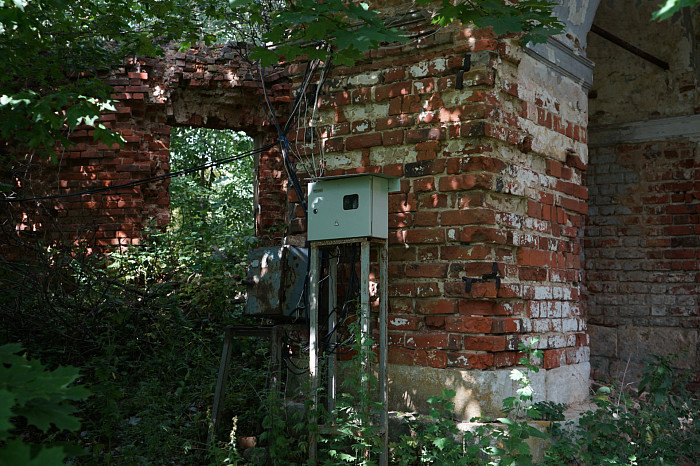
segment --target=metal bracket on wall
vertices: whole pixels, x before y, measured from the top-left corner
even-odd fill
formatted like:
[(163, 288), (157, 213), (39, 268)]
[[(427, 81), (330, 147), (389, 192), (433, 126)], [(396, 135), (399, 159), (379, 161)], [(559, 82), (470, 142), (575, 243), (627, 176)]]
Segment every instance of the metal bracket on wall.
[(464, 81), (464, 73), (470, 71), (471, 65), (471, 54), (465, 54), (464, 57), (463, 66), (461, 70), (457, 72), (455, 87), (456, 90), (462, 90), (464, 86), (463, 79)]
[(495, 279), (496, 289), (500, 289), (501, 278), (498, 274), (498, 266), (496, 262), (492, 262), (492, 272), (489, 274), (485, 274), (480, 278), (466, 277), (462, 277), (462, 280), (465, 281), (465, 289), (466, 293), (471, 293), (471, 288), (473, 283), (485, 282), (490, 280)]

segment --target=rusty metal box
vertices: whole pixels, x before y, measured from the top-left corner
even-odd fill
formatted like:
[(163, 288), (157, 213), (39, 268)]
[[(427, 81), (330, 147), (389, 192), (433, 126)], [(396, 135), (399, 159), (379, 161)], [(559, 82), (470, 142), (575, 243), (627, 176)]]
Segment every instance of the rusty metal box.
[(305, 304), (303, 298), (308, 266), (308, 249), (290, 246), (262, 247), (249, 252), (247, 277), (245, 282), (247, 289), (246, 314), (250, 315), (287, 316), (293, 316), (304, 313)]

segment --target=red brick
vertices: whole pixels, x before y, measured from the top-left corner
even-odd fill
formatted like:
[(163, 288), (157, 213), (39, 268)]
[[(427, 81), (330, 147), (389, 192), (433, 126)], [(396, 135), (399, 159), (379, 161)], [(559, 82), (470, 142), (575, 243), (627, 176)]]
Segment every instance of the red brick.
[(396, 194), (390, 194), (388, 202), (388, 212), (392, 213), (395, 212), (408, 212), (417, 210), (417, 204), (415, 196), (413, 193), (406, 194), (402, 193), (398, 193)]
[(410, 94), (411, 92), (412, 82), (401, 82), (383, 86), (377, 87), (375, 91), (375, 101), (379, 102), (385, 100), (396, 97)]
[(388, 286), (388, 293), (390, 297), (416, 297), (416, 285), (413, 283), (390, 283)]
[(504, 162), (495, 158), (484, 156), (473, 156), (463, 159), (461, 162), (461, 170), (464, 172), (481, 172), (500, 173), (506, 170), (509, 166)]
[(403, 168), (403, 164), (397, 163), (399, 164), (394, 164), (384, 165), (382, 168), (382, 173), (383, 173), (387, 175), (395, 176), (400, 178), (403, 177), (404, 172)]
[(457, 303), (455, 300), (443, 299), (433, 299), (429, 300), (416, 300), (415, 304), (417, 313), (424, 314), (454, 314), (457, 310)]
[(436, 211), (420, 211), (415, 214), (414, 225), (420, 227), (432, 226), (437, 225), (438, 221), (438, 217), (439, 213)]
[(351, 133), (355, 134), (367, 132), (371, 130), (372, 122), (369, 120), (363, 119), (365, 120), (359, 120), (351, 122)]
[(387, 357), (388, 355), (388, 361), (390, 364), (413, 365), (414, 355), (415, 351), (405, 348), (392, 346), (388, 348)]
[(389, 312), (394, 313), (408, 314), (412, 314), (414, 309), (414, 299), (410, 298), (400, 298), (392, 297), (389, 302)]
[(469, 120), (482, 119), (489, 117), (493, 111), (493, 107), (483, 103), (475, 103), (473, 104), (468, 104), (450, 108), (442, 108), (438, 107), (440, 110), (440, 122), (460, 122)]
[(443, 211), (440, 219), (443, 226), (463, 225), (484, 224), (496, 224), (496, 218), (494, 210), (485, 209), (469, 209), (465, 210), (461, 210)]
[(493, 176), (490, 174), (481, 173), (479, 174), (455, 175), (442, 176), (439, 180), (439, 191), (447, 192), (452, 191), (463, 191), (473, 189), (491, 189)]
[(562, 365), (566, 365), (566, 354), (563, 348), (557, 349), (550, 349), (544, 351), (543, 360), (543, 365), (544, 369), (550, 369), (558, 367)]
[(519, 279), (525, 281), (547, 281), (547, 268), (541, 267), (521, 267), (519, 270)]
[(511, 315), (522, 311), (522, 304), (515, 304), (507, 302), (484, 300), (475, 300), (461, 300), (459, 303), (459, 313), (465, 315), (482, 315), (486, 316), (491, 315)]
[(409, 230), (398, 230), (391, 235), (390, 240), (391, 243), (403, 244), (444, 243), (445, 239), (445, 232), (441, 229), (413, 229)]
[(401, 113), (417, 113), (422, 110), (421, 105), (421, 97), (418, 95), (408, 95), (406, 96), (400, 97), (401, 101)]
[(448, 332), (471, 333), (491, 333), (492, 324), (491, 319), (484, 317), (473, 317), (457, 316), (455, 317), (451, 316), (445, 318), (445, 328)]
[[(406, 115), (398, 115), (390, 117), (378, 118), (375, 123), (375, 126), (378, 131), (400, 127), (412, 126), (415, 123), (413, 117)], [(389, 113), (393, 115), (394, 113), (390, 111)], [(400, 108), (399, 110), (396, 114), (400, 113)], [(400, 98), (399, 100), (399, 106), (400, 104)]]
[(445, 351), (437, 350), (431, 350), (426, 352), (426, 358), (427, 366), (437, 368), (446, 368), (448, 363), (447, 353)]
[(407, 228), (413, 225), (413, 213), (406, 213), (400, 212), (398, 213), (389, 213), (388, 218), (388, 224), (389, 228)]
[(393, 131), (387, 131), (382, 134), (383, 146), (389, 146), (403, 143), (404, 135), (404, 130), (395, 130)]
[(451, 353), (448, 353), (449, 366), (458, 367), (481, 370), (487, 369), (493, 366), (494, 358), (494, 354), (490, 353), (475, 354), (473, 353)]
[(550, 252), (530, 249), (526, 248), (520, 248), (517, 252), (517, 259), (519, 265), (539, 267), (544, 267), (552, 264), (552, 256)]
[(447, 269), (447, 264), (443, 263), (419, 263), (417, 264), (410, 264), (406, 265), (406, 277), (410, 277), (417, 278), (421, 277), (436, 278), (442, 278), (446, 277)]
[(405, 78), (405, 68), (395, 68), (384, 71), (383, 75), (384, 77), (384, 82), (388, 83), (400, 80)]
[(507, 367), (512, 366), (518, 364), (521, 357), (521, 354), (517, 352), (501, 352), (493, 355), (494, 357), (493, 365), (496, 367)]
[(464, 349), (469, 350), (494, 352), (505, 351), (506, 347), (506, 343), (505, 336), (470, 336), (464, 336)]
[(418, 192), (435, 191), (435, 182), (434, 177), (423, 177), (425, 178), (420, 178), (413, 181), (414, 192)]
[(407, 130), (406, 135), (406, 143), (415, 143), (434, 140), (440, 140), (445, 139), (446, 132), (444, 128), (425, 128), (419, 129)]
[(478, 137), (486, 135), (486, 123), (482, 121), (473, 121), (469, 122), (463, 123), (460, 126), (460, 135), (465, 138), (470, 137)]
[(450, 261), (469, 260), (484, 260), (491, 257), (493, 250), (489, 247), (479, 245), (475, 246), (442, 246), (440, 259)]
[(459, 241), (467, 243), (489, 243), (506, 244), (507, 236), (502, 230), (478, 226), (463, 227), (460, 232)]
[[(478, 283), (472, 284), (470, 291), (467, 292), (464, 281), (455, 282), (449, 281), (444, 284), (445, 295), (449, 297), (478, 298), (496, 298), (499, 294), (499, 293), (494, 282), (486, 283)], [(504, 289), (502, 285), (500, 289)]]
[(374, 147), (382, 145), (382, 137), (381, 133), (372, 133), (370, 134), (366, 134), (355, 136), (348, 137), (345, 142), (346, 150), (351, 150)]
[(371, 99), (371, 88), (363, 88), (359, 89), (352, 90), (352, 98), (351, 96), (352, 103), (356, 104), (369, 102)]
[(520, 331), (521, 327), (521, 320), (513, 318), (498, 318), (492, 320), (491, 333), (497, 334), (502, 333), (516, 333)]
[(448, 348), (448, 335), (445, 333), (422, 333), (420, 334), (416, 334), (406, 335), (405, 345), (407, 348), (426, 349), (432, 348), (439, 349)]
[(432, 93), (435, 89), (435, 83), (434, 78), (426, 78), (428, 79), (418, 80), (413, 82), (413, 86), (417, 93), (419, 94)]
[(445, 329), (446, 317), (438, 315), (427, 315), (425, 318), (425, 325), (430, 329), (434, 330), (438, 330)]

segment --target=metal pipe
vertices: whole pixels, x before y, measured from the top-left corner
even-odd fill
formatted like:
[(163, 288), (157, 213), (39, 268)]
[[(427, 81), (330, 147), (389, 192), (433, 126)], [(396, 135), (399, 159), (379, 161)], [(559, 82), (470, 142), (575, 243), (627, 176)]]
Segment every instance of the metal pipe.
[(670, 67), (668, 63), (655, 57), (652, 55), (640, 49), (626, 41), (601, 28), (594, 24), (590, 27), (592, 32), (609, 41), (640, 57), (645, 60), (665, 70), (669, 70)]

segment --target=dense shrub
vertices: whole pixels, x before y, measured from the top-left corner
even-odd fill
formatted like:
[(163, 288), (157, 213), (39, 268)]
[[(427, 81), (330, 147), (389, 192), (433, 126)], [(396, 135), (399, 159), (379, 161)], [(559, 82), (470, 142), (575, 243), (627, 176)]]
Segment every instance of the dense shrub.
[[(240, 278), (245, 268), (246, 253), (253, 235), (252, 210), (252, 160), (243, 159), (227, 167), (172, 180), (171, 186), (173, 221), (168, 230), (146, 229), (142, 245), (100, 256), (89, 253), (89, 234), (80, 241), (20, 242), (13, 237), (15, 256), (25, 260), (0, 260), (0, 343), (19, 342), (33, 355), (37, 355), (51, 367), (69, 364), (80, 368), (83, 382), (94, 394), (80, 406), (83, 420), (81, 431), (65, 437), (89, 452), (80, 461), (92, 464), (111, 462), (131, 464), (161, 463), (205, 464), (212, 458), (222, 456), (217, 444), (207, 444), (210, 412), (225, 326), (243, 322)], [(227, 391), (223, 430), (230, 429), (232, 416), (237, 415), (239, 434), (258, 434), (260, 427), (259, 403), (265, 388), (268, 359), (267, 342), (254, 339), (234, 340), (234, 359)], [(176, 130), (173, 139), (173, 170), (251, 149), (250, 140), (232, 132)]]

